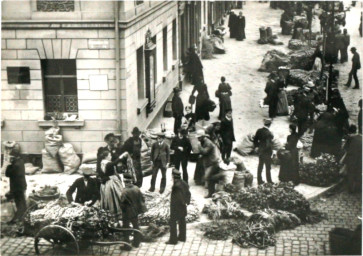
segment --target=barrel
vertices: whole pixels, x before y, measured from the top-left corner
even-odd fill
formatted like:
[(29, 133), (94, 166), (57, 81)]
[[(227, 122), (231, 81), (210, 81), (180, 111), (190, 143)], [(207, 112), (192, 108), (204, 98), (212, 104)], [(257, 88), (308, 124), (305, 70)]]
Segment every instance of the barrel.
[(236, 186), (239, 190), (240, 189), (245, 187), (245, 177), (243, 173), (236, 171), (235, 171), (232, 184)]

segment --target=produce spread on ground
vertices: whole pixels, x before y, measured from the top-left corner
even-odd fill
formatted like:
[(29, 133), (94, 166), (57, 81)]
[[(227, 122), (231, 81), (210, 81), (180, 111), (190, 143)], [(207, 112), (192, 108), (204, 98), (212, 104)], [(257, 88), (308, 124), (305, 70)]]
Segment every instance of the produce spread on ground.
[[(213, 222), (201, 226), (205, 236), (209, 238), (218, 240), (233, 237), (232, 241), (242, 247), (251, 247), (264, 248), (275, 244), (275, 233), (280, 230), (293, 228), (303, 223), (314, 223), (319, 221), (324, 217), (319, 213), (311, 210), (309, 202), (299, 193), (295, 191), (292, 183), (281, 183), (277, 184), (264, 184), (257, 187), (251, 187), (243, 188), (238, 190), (232, 185), (225, 187), (228, 192), (222, 191), (214, 194), (211, 202), (205, 206), (203, 210)], [(251, 212), (247, 212), (243, 209), (245, 209)]]
[[(150, 192), (146, 191), (148, 192), (144, 192), (145, 203), (148, 210), (147, 212), (139, 216), (139, 223), (142, 225), (147, 225), (151, 223), (162, 225), (168, 225), (170, 217), (170, 195), (171, 191), (166, 191), (162, 194), (155, 192)], [(199, 210), (195, 201), (192, 198), (190, 205), (187, 206), (187, 215), (186, 219), (187, 223), (193, 222), (199, 219)]]
[(338, 182), (339, 178), (340, 178), (340, 174), (339, 174), (341, 166), (338, 162), (334, 156), (327, 154), (322, 154), (321, 156), (315, 159), (316, 163), (306, 163), (300, 164), (300, 169), (299, 173), (301, 182), (310, 185), (315, 186), (326, 187)]

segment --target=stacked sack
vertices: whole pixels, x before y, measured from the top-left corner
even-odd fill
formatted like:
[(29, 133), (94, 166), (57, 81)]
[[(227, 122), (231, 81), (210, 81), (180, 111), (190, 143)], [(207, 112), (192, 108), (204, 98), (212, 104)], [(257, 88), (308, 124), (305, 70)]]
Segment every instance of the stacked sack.
[(93, 152), (91, 152), (83, 154), (82, 161), (82, 163), (80, 167), (78, 172), (79, 174), (83, 174), (83, 170), (92, 170), (92, 175), (97, 175), (97, 151)]
[(59, 173), (63, 172), (62, 168), (60, 165), (59, 160), (61, 161), (64, 167), (64, 172), (68, 174), (72, 174), (76, 172), (80, 164), (80, 160), (75, 151), (73, 147), (70, 143), (63, 143), (62, 135), (59, 134), (59, 127), (53, 127), (45, 132), (45, 147), (42, 151), (42, 160), (43, 166), (42, 173)]

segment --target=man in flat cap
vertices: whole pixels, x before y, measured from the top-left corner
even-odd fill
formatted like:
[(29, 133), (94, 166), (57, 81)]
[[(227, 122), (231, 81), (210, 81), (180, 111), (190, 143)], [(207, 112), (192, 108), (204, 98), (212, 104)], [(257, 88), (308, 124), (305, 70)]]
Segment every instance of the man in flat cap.
[(134, 127), (132, 131), (132, 137), (126, 140), (123, 146), (121, 151), (124, 152), (128, 152), (132, 158), (133, 162), (133, 167), (134, 165), (137, 180), (135, 184), (136, 186), (141, 187), (143, 182), (143, 175), (141, 167), (141, 155), (142, 141), (140, 137), (141, 131), (137, 128), (139, 127)]
[[(190, 203), (191, 197), (191, 193), (190, 193), (188, 184), (183, 180), (182, 181), (180, 171), (173, 168), (172, 174), (173, 178), (173, 184), (171, 193), (170, 208), (170, 236), (169, 240), (166, 244), (175, 244), (179, 241), (186, 242), (186, 221), (185, 217), (187, 216), (187, 207)], [(179, 235), (177, 235), (177, 222), (179, 227)]]
[(164, 192), (166, 184), (166, 171), (170, 161), (170, 152), (169, 145), (164, 142), (165, 135), (161, 132), (156, 135), (158, 136), (157, 141), (152, 144), (151, 153), (151, 158), (153, 165), (151, 184), (149, 191), (154, 193), (155, 189), (155, 184), (157, 176), (159, 169), (161, 170), (162, 177), (160, 187), (160, 191), (161, 195)]
[[(138, 187), (132, 184), (132, 176), (126, 172), (123, 176), (125, 184), (125, 188), (122, 192), (121, 200), (122, 206), (122, 214), (123, 228), (130, 228), (130, 222), (135, 230), (139, 230), (138, 215), (146, 212), (147, 210), (145, 205), (145, 201), (143, 195)], [(139, 247), (141, 240), (141, 233), (135, 231), (134, 235), (134, 239), (132, 243), (133, 247)], [(129, 243), (130, 242), (129, 237), (129, 233), (125, 233), (125, 241)], [(128, 246), (122, 246), (120, 250), (125, 250), (129, 251), (131, 248)]]
[(75, 204), (76, 203), (83, 205), (91, 206), (98, 200), (100, 196), (100, 192), (97, 185), (97, 181), (90, 176), (94, 173), (93, 172), (91, 168), (86, 168), (82, 170), (83, 176), (83, 177), (76, 179), (74, 182), (69, 188), (66, 193), (67, 198), (69, 203), (73, 203), (73, 194), (76, 190)]
[(271, 119), (264, 119), (264, 127), (257, 130), (257, 131), (254, 138), (254, 146), (259, 148), (258, 149), (259, 160), (258, 169), (258, 185), (265, 183), (262, 179), (262, 173), (263, 165), (265, 165), (266, 169), (266, 178), (268, 183), (272, 183), (271, 174), (271, 166), (272, 158), (271, 160), (272, 152), (272, 141), (274, 136), (273, 135), (269, 129), (272, 123)]

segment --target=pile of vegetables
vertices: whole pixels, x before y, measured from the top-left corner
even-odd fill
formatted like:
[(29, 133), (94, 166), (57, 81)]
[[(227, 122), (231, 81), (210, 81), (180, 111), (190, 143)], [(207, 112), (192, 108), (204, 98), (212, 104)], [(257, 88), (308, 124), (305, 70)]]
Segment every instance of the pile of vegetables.
[(237, 202), (233, 201), (229, 193), (222, 191), (213, 194), (212, 203), (210, 204), (205, 205), (202, 212), (207, 214), (210, 219), (216, 220), (220, 219), (239, 218), (244, 218), (244, 211), (239, 205)]
[(337, 182), (340, 177), (339, 172), (341, 167), (335, 157), (329, 154), (322, 154), (321, 156), (315, 159), (317, 161), (314, 163), (304, 163), (300, 165), (300, 171), (299, 169), (300, 178), (301, 182), (310, 185), (315, 186), (326, 187), (331, 185)]
[(80, 206), (74, 206), (66, 205), (61, 197), (60, 199), (52, 201), (51, 201), (44, 206), (44, 208), (39, 209), (32, 212), (27, 216), (26, 220), (27, 220), (29, 224), (33, 225), (38, 222), (48, 221), (52, 221), (57, 220), (63, 218), (68, 219), (77, 217), (83, 215), (83, 211), (88, 207), (79, 205)]
[(248, 218), (248, 220), (237, 220), (217, 221), (202, 225), (202, 229), (204, 232), (204, 236), (210, 239), (217, 240), (225, 240), (232, 236), (232, 242), (244, 248), (253, 247), (261, 249), (274, 245), (276, 241), (275, 238), (275, 232), (285, 229), (289, 229), (298, 226), (301, 222), (297, 216), (291, 213), (284, 211), (269, 209), (265, 209), (264, 211), (259, 211)]
[[(154, 223), (160, 225), (168, 225), (170, 217), (170, 195), (171, 191), (166, 191), (162, 194), (154, 192), (148, 192), (147, 190), (144, 194), (146, 206), (148, 210), (143, 214), (139, 215), (139, 223), (142, 225), (147, 225), (150, 223)], [(187, 206), (187, 213), (186, 220), (188, 223), (193, 222), (199, 218), (199, 210), (195, 202), (192, 198), (190, 205)]]
[(311, 212), (309, 203), (303, 196), (303, 195), (296, 191), (292, 183), (283, 183), (271, 184), (267, 183), (259, 186), (255, 188), (246, 188), (242, 189), (236, 193), (232, 194), (232, 199), (249, 211), (254, 212), (267, 208), (271, 208), (279, 210), (287, 211), (295, 214), (303, 221), (307, 220), (310, 213)]

